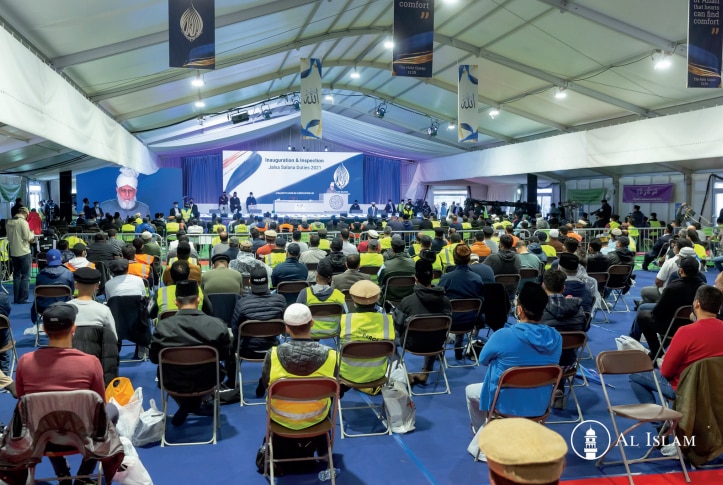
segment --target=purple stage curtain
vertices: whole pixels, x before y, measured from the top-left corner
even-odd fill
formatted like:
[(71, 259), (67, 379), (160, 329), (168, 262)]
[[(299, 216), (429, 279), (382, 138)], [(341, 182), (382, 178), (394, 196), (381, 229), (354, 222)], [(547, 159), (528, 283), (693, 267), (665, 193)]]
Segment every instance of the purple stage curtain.
[(387, 200), (398, 201), (400, 197), (400, 161), (376, 156), (365, 155), (363, 164), (364, 166), (364, 203), (368, 203), (375, 202), (383, 208)]
[(183, 157), (182, 161), (183, 175), (183, 192), (185, 196), (193, 198), (195, 203), (216, 203), (223, 190), (223, 159), (221, 153), (210, 155)]

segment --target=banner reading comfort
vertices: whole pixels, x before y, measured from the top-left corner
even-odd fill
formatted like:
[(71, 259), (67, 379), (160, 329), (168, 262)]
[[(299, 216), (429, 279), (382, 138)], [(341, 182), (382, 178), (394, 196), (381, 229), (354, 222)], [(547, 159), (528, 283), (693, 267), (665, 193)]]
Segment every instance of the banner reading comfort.
[(301, 83), (300, 102), (301, 138), (306, 139), (320, 139), (322, 136), (322, 103), (321, 99), (322, 89), (322, 74), (321, 72), (322, 64), (320, 59), (312, 58), (301, 58)]
[(721, 35), (720, 0), (689, 0), (688, 37), (688, 78), (687, 87), (692, 88), (721, 88), (721, 57), (723, 50), (723, 39)]
[(348, 195), (348, 200), (363, 200), (364, 187), (363, 172), (363, 155), (359, 153), (315, 152), (289, 152), (223, 151), (223, 188), (229, 195), (235, 191), (242, 195), (253, 192), (258, 204), (270, 204), (277, 200), (318, 200), (323, 193), (333, 192)]
[(479, 116), (476, 105), (478, 90), (477, 65), (460, 65), (458, 73), (458, 141), (466, 143), (476, 143), (478, 140), (478, 124)]
[(204, 69), (215, 69), (215, 9), (214, 0), (169, 0), (169, 67)]
[(434, 32), (434, 0), (419, 1), (401, 0), (394, 0), (394, 22), (393, 75), (412, 77), (432, 77), (433, 42)]

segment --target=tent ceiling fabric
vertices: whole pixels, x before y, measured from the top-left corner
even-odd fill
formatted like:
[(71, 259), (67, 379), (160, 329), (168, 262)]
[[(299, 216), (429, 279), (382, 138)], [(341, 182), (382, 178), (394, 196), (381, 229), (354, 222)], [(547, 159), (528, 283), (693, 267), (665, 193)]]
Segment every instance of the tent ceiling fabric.
[[(189, 84), (197, 72), (168, 68), (167, 0), (126, 0), (119, 2), (38, 0), (0, 3), (0, 16), (99, 106), (158, 153), (179, 153), (185, 145), (195, 150), (256, 139), (287, 128), (294, 118), (282, 96), (299, 90), (299, 58), (322, 58), (324, 91), (334, 94), (334, 102), (325, 102), (324, 137), (343, 146), (384, 156), (423, 160), (605, 126), (715, 106), (723, 100), (718, 90), (686, 89), (686, 62), (687, 3), (676, 0), (461, 0), (436, 2), (434, 77), (426, 80), (391, 76), (391, 52), (382, 45), (392, 35), (392, 0), (216, 0), (217, 70), (203, 73), (205, 85), (200, 91), (207, 106), (201, 111), (193, 105), (200, 92)], [(457, 144), (457, 129), (446, 130), (446, 123), (455, 121), (457, 65), (479, 64), (479, 144)], [(26, 142), (0, 131), (0, 164), (21, 162), (22, 151), (45, 142), (28, 132)], [(226, 111), (248, 105), (252, 120), (244, 127), (227, 122)], [(665, 72), (653, 69), (652, 55), (657, 48), (673, 53), (673, 66)], [(274, 123), (258, 122), (258, 103), (273, 98)], [(33, 150), (22, 167), (48, 167), (38, 149)], [(215, 134), (200, 133), (196, 120), (200, 116), (214, 126)], [(373, 111), (382, 99), (389, 103), (385, 119), (375, 117)], [(434, 119), (442, 123), (436, 138), (430, 138), (425, 132)], [(560, 101), (552, 96), (556, 86), (567, 87), (568, 98)], [(488, 109), (499, 106), (502, 112), (494, 121), (488, 115)], [(360, 80), (349, 77), (355, 67), (361, 74)]]

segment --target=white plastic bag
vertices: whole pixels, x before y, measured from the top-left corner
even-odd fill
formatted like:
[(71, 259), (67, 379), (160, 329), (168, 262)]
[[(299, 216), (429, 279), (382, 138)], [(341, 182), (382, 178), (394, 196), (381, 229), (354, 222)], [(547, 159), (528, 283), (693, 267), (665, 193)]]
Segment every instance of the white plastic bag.
[(150, 408), (140, 414), (139, 419), (134, 430), (131, 441), (134, 446), (142, 446), (160, 441), (163, 431), (163, 412), (158, 409), (154, 399), (150, 399)]
[(382, 393), (387, 419), (391, 428), (394, 433), (402, 434), (415, 430), (416, 408), (404, 384), (399, 381), (393, 381), (390, 386), (382, 388)]
[(407, 374), (405, 366), (401, 364), (399, 360), (395, 360), (391, 365), (391, 370), (389, 380), (390, 384), (397, 382), (401, 383), (406, 385), (407, 379)]
[(648, 349), (643, 346), (640, 342), (629, 336), (625, 335), (621, 335), (615, 339), (616, 345), (618, 350), (637, 350), (644, 351), (647, 355)]
[(113, 481), (123, 485), (153, 485), (153, 482), (147, 470), (141, 461), (137, 452), (130, 439), (122, 436), (120, 438), (124, 448), (125, 456), (121, 466), (114, 476)]
[(125, 406), (120, 406), (112, 397), (110, 402), (111, 402), (117, 406), (119, 411), (119, 418), (116, 425), (116, 429), (119, 435), (126, 438), (131, 439), (137, 424), (140, 418), (141, 412), (143, 411), (142, 406), (143, 400), (142, 387), (135, 388), (135, 390), (133, 395)]
[(468, 444), (467, 451), (470, 454), (477, 460), (486, 461), (486, 459), (483, 459), (479, 445), (479, 436), (483, 428), (484, 427), (480, 427), (480, 428), (474, 436), (470, 443)]

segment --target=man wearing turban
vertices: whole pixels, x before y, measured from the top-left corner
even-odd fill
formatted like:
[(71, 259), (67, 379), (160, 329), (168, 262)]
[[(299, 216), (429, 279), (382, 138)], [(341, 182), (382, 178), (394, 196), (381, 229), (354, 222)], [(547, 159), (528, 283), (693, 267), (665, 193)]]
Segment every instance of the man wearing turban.
[(116, 188), (117, 198), (104, 201), (101, 205), (102, 210), (106, 213), (112, 213), (119, 212), (122, 218), (125, 219), (138, 213), (143, 217), (151, 213), (148, 205), (136, 199), (138, 180), (138, 174), (135, 170), (126, 167), (122, 167), (116, 181)]

